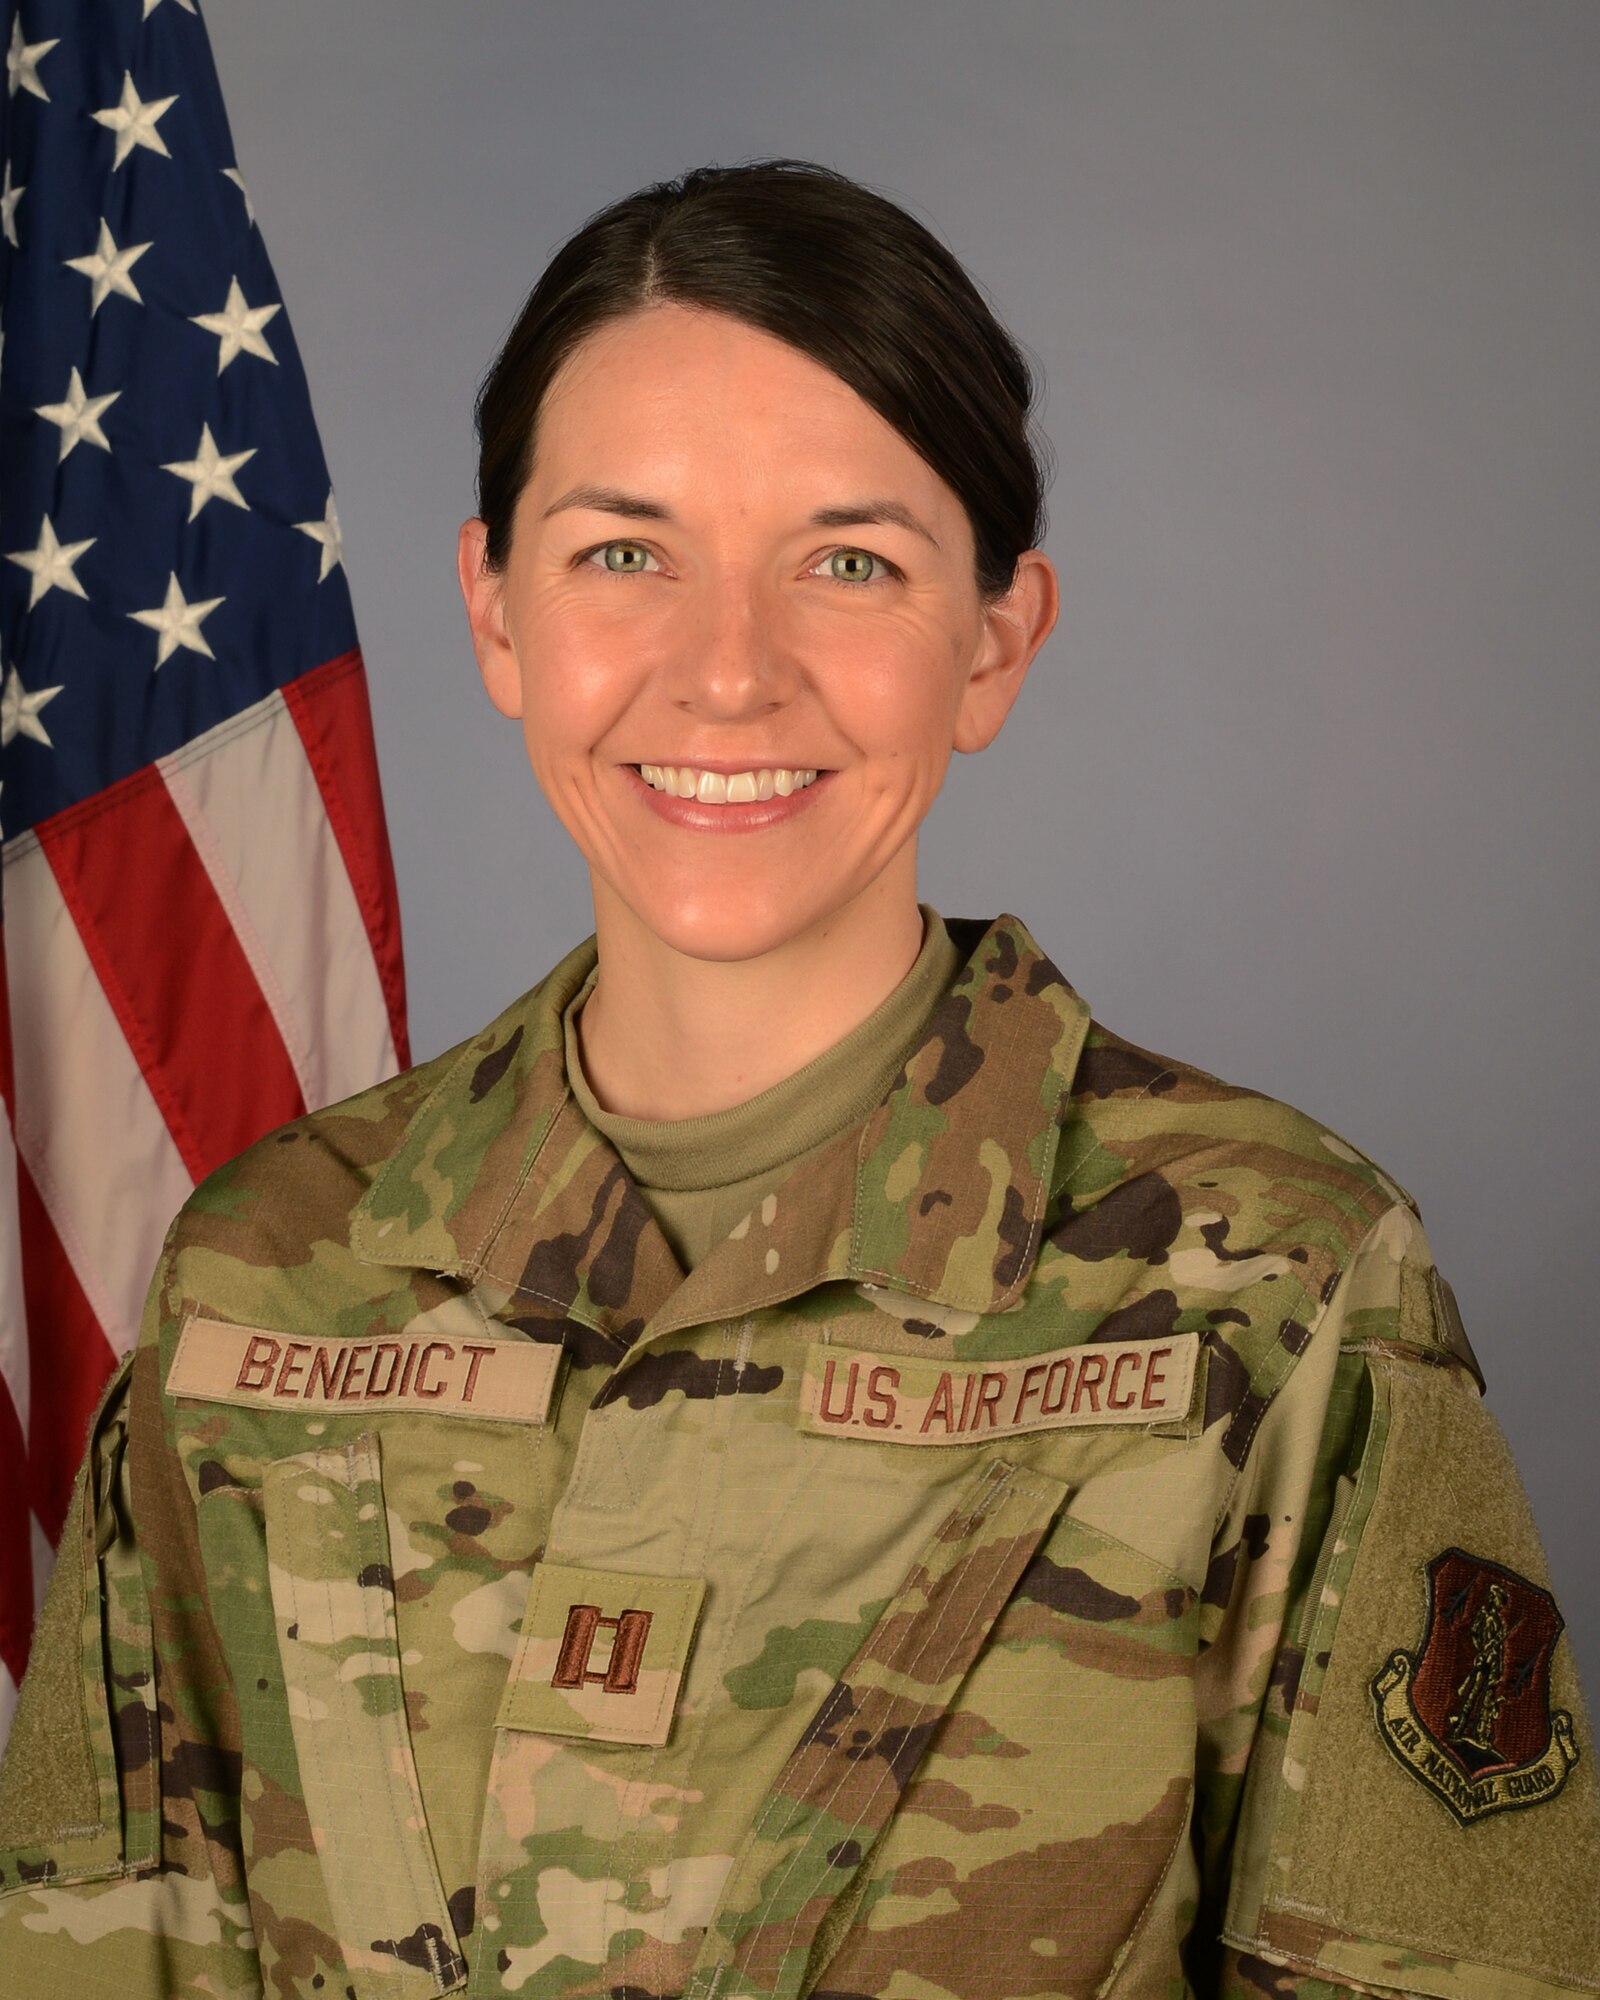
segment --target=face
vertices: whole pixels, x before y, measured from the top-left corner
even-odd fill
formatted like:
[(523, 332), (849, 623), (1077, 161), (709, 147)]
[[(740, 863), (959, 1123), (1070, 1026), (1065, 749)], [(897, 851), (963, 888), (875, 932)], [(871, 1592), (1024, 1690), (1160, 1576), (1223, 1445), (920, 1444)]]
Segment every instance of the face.
[(955, 750), (978, 750), (996, 734), (1055, 615), (1054, 572), (1037, 550), (1025, 555), (1009, 598), (985, 604), (976, 590), (972, 528), (954, 491), (847, 385), (794, 347), (723, 315), (661, 304), (600, 329), (577, 350), (552, 383), (539, 417), (534, 466), (515, 513), (508, 564), (498, 575), (484, 569), (482, 522), (462, 528), (461, 575), (481, 670), (495, 706), (520, 720), (535, 776), (590, 867), (598, 921), (638, 923), (672, 949), (705, 959), (751, 959), (891, 892), (915, 900), (915, 837)]

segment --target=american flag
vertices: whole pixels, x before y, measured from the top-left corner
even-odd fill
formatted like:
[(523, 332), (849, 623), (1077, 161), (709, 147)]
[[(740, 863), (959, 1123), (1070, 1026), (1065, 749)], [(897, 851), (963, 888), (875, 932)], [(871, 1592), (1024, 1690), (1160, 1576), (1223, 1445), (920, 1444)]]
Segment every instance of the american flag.
[(7, 1719), (92, 1408), (116, 1358), (132, 1344), (165, 1227), (195, 1181), (275, 1124), (390, 1075), (408, 1060), (397, 904), (336, 512), (301, 366), (237, 161), (196, 0), (4, 0), (6, 78), (0, 126), (0, 1088), (0, 1729)]

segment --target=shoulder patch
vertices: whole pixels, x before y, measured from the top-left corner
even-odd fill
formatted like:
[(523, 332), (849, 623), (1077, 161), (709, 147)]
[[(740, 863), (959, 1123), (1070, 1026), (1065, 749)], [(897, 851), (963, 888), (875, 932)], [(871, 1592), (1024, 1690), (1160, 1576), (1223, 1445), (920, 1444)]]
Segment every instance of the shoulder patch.
[(1415, 1654), (1396, 1649), (1371, 1683), (1379, 1730), (1388, 1749), (1466, 1825), (1498, 1812), (1540, 1804), (1558, 1794), (1578, 1757), (1570, 1712), (1550, 1709), (1550, 1656), (1565, 1624), (1551, 1594), (1510, 1569), (1450, 1547), (1426, 1565), (1428, 1601), (1423, 1637)]

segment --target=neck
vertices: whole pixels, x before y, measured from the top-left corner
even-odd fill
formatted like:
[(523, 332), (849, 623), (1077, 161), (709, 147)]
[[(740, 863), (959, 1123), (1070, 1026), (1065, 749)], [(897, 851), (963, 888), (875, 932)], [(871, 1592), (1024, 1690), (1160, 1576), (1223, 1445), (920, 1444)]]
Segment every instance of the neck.
[(595, 906), (599, 972), (577, 1023), (585, 1076), (602, 1108), (626, 1116), (664, 1120), (704, 1116), (746, 1101), (796, 1072), (852, 1031), (887, 998), (908, 972), (921, 949), (923, 928), (912, 872), (898, 882), (887, 869), (860, 897), (813, 927), (750, 959), (698, 959), (668, 945), (596, 883)]

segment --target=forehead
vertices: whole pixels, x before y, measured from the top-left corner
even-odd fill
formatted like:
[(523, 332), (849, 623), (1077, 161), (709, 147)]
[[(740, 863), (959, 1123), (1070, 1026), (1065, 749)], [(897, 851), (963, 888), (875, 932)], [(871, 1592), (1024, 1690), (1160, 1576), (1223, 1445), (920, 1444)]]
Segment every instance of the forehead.
[(931, 506), (939, 493), (956, 500), (913, 447), (850, 386), (820, 363), (783, 340), (722, 313), (670, 303), (652, 306), (601, 327), (582, 342), (554, 377), (538, 416), (534, 483), (563, 479), (579, 467), (593, 477), (595, 459), (624, 460), (667, 477), (718, 468), (748, 480), (762, 471), (773, 482), (805, 477), (890, 477)]

